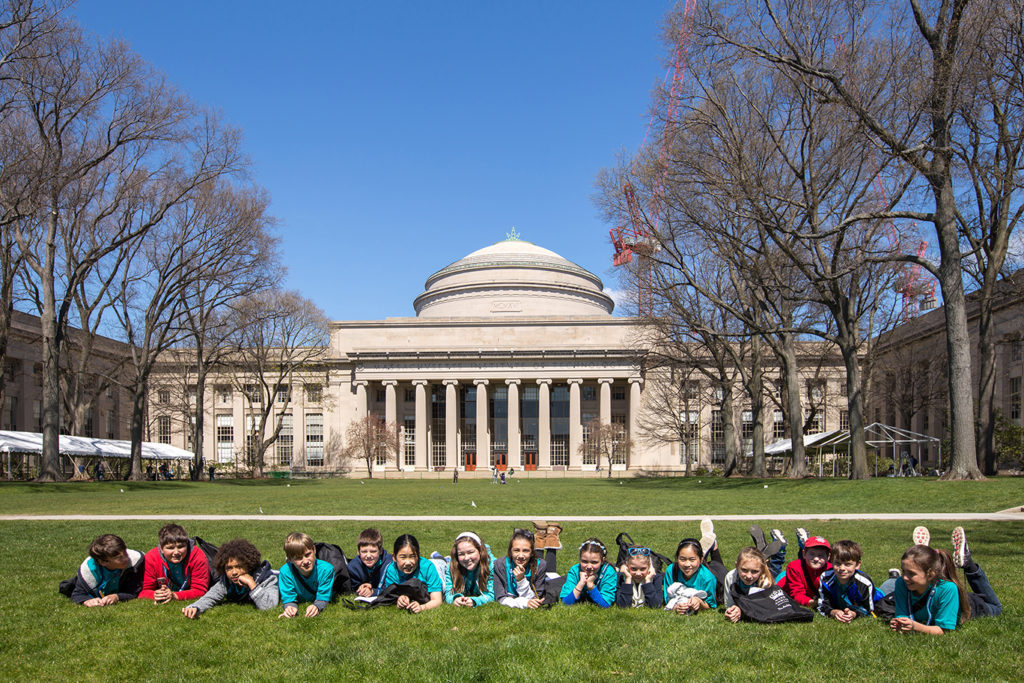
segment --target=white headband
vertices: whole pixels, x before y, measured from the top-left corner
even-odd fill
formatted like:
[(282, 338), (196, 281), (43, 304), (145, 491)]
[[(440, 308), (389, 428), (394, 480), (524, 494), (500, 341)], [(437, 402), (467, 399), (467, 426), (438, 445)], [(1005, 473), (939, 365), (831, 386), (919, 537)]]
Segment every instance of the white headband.
[(456, 545), (461, 539), (468, 538), (474, 540), (478, 546), (482, 547), (483, 545), (482, 541), (479, 536), (472, 532), (463, 532), (457, 536), (455, 540)]

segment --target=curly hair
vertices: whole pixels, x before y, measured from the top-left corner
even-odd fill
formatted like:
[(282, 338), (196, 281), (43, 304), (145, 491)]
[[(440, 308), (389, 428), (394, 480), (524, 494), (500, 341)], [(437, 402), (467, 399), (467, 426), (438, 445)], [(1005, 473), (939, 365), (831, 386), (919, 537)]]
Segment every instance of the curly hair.
[(215, 556), (214, 565), (217, 572), (224, 575), (228, 561), (233, 559), (239, 562), (250, 574), (260, 566), (262, 559), (259, 551), (250, 541), (243, 539), (234, 539), (220, 546)]

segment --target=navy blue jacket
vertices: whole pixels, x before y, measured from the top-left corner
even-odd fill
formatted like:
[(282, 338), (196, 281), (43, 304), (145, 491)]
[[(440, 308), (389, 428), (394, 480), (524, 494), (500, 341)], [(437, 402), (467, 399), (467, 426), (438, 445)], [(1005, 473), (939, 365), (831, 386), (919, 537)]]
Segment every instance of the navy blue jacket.
[(372, 595), (378, 595), (381, 588), (381, 583), (388, 565), (392, 563), (393, 559), (391, 554), (383, 549), (377, 563), (371, 568), (367, 568), (357, 556), (347, 564), (353, 590), (364, 583), (370, 584), (373, 589)]
[(841, 610), (848, 607), (860, 616), (874, 615), (875, 607), (875, 601), (881, 597), (870, 578), (858, 569), (845, 589), (840, 585), (833, 568), (822, 573), (819, 586), (820, 596), (818, 607), (819, 613), (828, 618), (831, 610)]

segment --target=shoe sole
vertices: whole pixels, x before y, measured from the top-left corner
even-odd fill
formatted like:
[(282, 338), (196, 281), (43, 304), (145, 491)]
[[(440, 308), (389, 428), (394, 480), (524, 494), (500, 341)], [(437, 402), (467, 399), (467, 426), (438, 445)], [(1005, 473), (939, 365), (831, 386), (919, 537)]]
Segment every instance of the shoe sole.
[(716, 543), (717, 538), (713, 531), (709, 533), (703, 533), (700, 539), (700, 543), (702, 550), (702, 556), (707, 556)]
[(928, 546), (930, 542), (930, 532), (925, 526), (919, 526), (914, 529), (912, 536), (912, 539), (915, 545), (923, 545)]
[(781, 530), (777, 529), (772, 529), (771, 532), (772, 537), (783, 545), (787, 545), (787, 541)]
[(749, 532), (755, 546), (758, 550), (762, 550), (766, 545), (763, 529), (760, 527), (755, 525), (750, 527)]
[(700, 523), (700, 529), (702, 536), (710, 535), (714, 535), (714, 526), (713, 521), (709, 518), (704, 518)]
[(958, 526), (953, 530), (951, 538), (953, 547), (953, 554), (954, 564), (959, 568), (963, 568), (965, 561), (965, 554), (966, 546), (965, 533), (963, 527)]

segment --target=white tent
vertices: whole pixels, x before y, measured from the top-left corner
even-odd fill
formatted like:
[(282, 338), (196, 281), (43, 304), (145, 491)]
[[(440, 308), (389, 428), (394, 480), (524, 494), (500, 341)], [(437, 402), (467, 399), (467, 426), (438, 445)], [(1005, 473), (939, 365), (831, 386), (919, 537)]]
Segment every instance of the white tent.
[[(113, 440), (67, 435), (60, 435), (58, 449), (60, 454), (72, 457), (118, 458), (127, 459), (131, 457), (131, 441)], [(42, 454), (43, 442), (42, 434), (33, 432), (0, 431), (0, 453), (6, 454), (8, 475), (10, 476), (10, 454), (37, 455)], [(194, 460), (194, 453), (166, 444), (142, 442), (142, 459), (147, 460)]]

